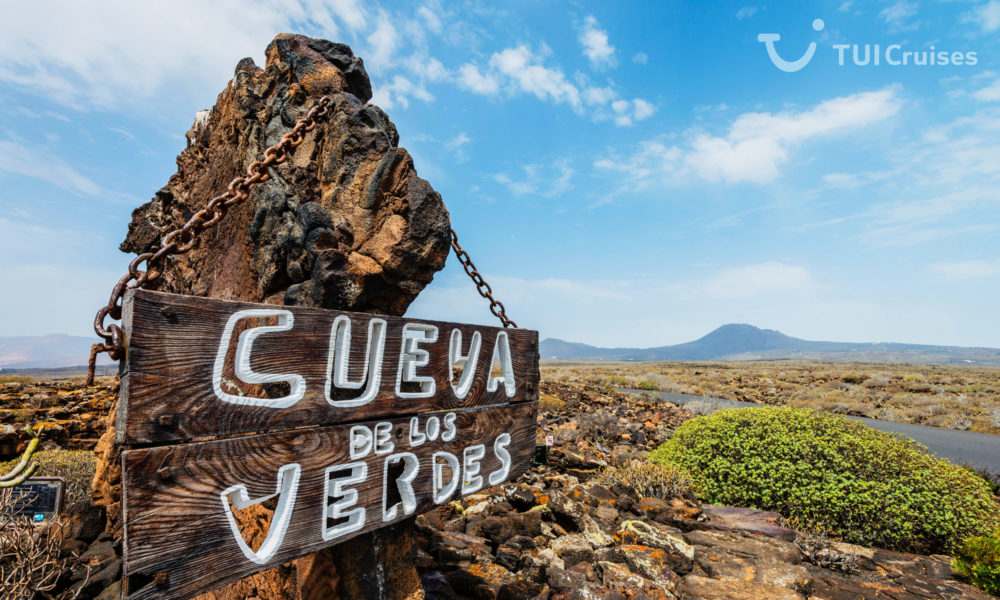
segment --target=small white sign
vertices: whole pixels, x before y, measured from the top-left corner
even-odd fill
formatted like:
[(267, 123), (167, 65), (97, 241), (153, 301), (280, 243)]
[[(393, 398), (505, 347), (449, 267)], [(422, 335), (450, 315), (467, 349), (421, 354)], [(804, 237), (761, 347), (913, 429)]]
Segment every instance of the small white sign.
[(545, 438), (545, 445), (548, 446), (553, 446), (554, 444), (554, 436), (550, 435), (546, 435)]

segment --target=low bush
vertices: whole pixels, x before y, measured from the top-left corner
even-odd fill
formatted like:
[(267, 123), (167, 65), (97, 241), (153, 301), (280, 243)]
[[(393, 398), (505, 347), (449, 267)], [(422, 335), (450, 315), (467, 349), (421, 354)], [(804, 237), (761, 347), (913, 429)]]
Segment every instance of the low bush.
[(625, 376), (615, 374), (617, 375), (609, 375), (604, 378), (605, 384), (613, 388), (616, 387), (626, 387), (630, 384), (630, 380)]
[[(93, 452), (80, 450), (52, 450), (37, 452), (32, 458), (40, 464), (34, 476), (47, 476), (62, 477), (65, 481), (63, 504), (63, 512), (75, 512), (89, 505), (91, 485), (95, 473), (96, 463), (96, 458)], [(0, 473), (6, 473), (17, 464), (19, 458), (8, 462), (0, 463)]]
[(961, 468), (931, 455), (922, 446), (835, 415), (827, 415), (807, 409), (765, 408), (728, 409), (684, 423), (669, 441), (649, 455), (655, 463), (676, 465), (691, 474), (696, 487), (708, 502), (778, 511), (797, 529), (838, 537), (848, 542), (916, 552), (951, 553), (968, 537), (992, 533), (1000, 524), (1000, 510), (984, 480)]
[(566, 407), (566, 402), (555, 396), (546, 394), (541, 394), (538, 401), (538, 409), (551, 411), (560, 410)]
[(966, 541), (959, 550), (952, 562), (952, 567), (955, 572), (965, 577), (986, 592), (995, 595), (1000, 595), (1000, 539), (992, 537), (975, 537)]
[(650, 497), (666, 499), (680, 495), (689, 495), (692, 490), (692, 481), (689, 475), (682, 470), (672, 466), (658, 464), (644, 460), (632, 460), (617, 467), (607, 467), (598, 474), (596, 482), (609, 488), (616, 485), (632, 490), (641, 497)]
[(650, 380), (642, 380), (635, 383), (635, 387), (638, 389), (650, 391), (659, 391), (659, 385), (657, 382)]

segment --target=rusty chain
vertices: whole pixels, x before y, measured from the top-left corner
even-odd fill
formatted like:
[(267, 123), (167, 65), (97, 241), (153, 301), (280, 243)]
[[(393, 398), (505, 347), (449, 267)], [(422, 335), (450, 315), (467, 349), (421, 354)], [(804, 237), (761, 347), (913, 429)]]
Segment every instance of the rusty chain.
[(478, 293), (490, 302), (490, 311), (500, 320), (504, 327), (517, 328), (517, 324), (507, 317), (504, 305), (493, 297), (491, 287), (483, 278), (476, 268), (468, 254), (459, 243), (457, 235), (454, 229), (450, 229), (451, 245), (464, 269), (468, 275), (476, 285)]
[[(105, 351), (113, 361), (121, 358), (124, 346), (120, 327), (116, 324), (105, 325), (105, 319), (120, 320), (122, 315), (122, 300), (127, 290), (139, 288), (158, 279), (162, 273), (162, 262), (167, 255), (187, 253), (197, 245), (199, 233), (219, 222), (229, 208), (247, 199), (251, 186), (270, 179), (269, 168), (284, 163), (295, 148), (303, 142), (305, 133), (313, 130), (321, 117), (327, 115), (331, 98), (324, 96), (274, 145), (264, 151), (261, 159), (248, 165), (247, 174), (231, 181), (225, 192), (211, 199), (204, 208), (195, 213), (184, 225), (164, 235), (157, 249), (137, 255), (129, 264), (128, 271), (114, 286), (108, 304), (97, 312), (94, 322), (94, 332), (105, 341), (92, 346), (88, 363), (87, 385), (93, 385), (97, 356)], [(491, 289), (476, 269), (469, 256), (459, 244), (455, 230), (450, 230), (451, 245), (467, 273), (476, 285), (480, 295), (489, 301), (491, 312), (499, 318), (504, 327), (518, 327), (506, 315), (503, 304), (493, 298)], [(145, 263), (145, 270), (139, 268)]]
[[(269, 168), (284, 163), (295, 148), (303, 142), (305, 133), (314, 129), (318, 119), (326, 115), (332, 99), (324, 95), (275, 145), (264, 150), (261, 160), (255, 161), (248, 166), (246, 175), (232, 179), (225, 192), (211, 199), (204, 208), (195, 213), (183, 226), (164, 235), (156, 251), (139, 254), (128, 266), (128, 271), (114, 286), (108, 304), (98, 311), (94, 323), (94, 331), (105, 342), (92, 345), (88, 366), (88, 386), (93, 383), (97, 355), (106, 351), (112, 359), (121, 359), (124, 342), (119, 325), (113, 323), (106, 326), (105, 321), (109, 316), (114, 320), (121, 320), (122, 298), (127, 290), (139, 288), (159, 278), (162, 272), (162, 262), (166, 256), (173, 254), (184, 254), (196, 246), (199, 232), (215, 225), (222, 219), (229, 208), (247, 199), (251, 186), (270, 179)], [(140, 269), (145, 262), (145, 269)]]

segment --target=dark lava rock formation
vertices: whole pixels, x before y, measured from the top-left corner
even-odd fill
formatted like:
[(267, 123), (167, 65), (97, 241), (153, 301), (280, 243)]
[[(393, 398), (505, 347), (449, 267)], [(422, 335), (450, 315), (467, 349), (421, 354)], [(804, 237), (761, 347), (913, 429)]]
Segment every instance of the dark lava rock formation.
[(368, 103), (372, 89), (362, 61), (346, 45), (282, 33), (268, 46), (263, 70), (246, 58), (238, 64), (234, 77), (210, 111), (200, 113), (187, 135), (188, 147), (177, 157), (178, 170), (152, 200), (134, 211), (122, 251), (140, 253), (156, 248), (165, 233), (178, 227), (240, 175), (303, 116), (320, 96), (331, 96), (331, 110), (284, 164), (271, 170), (272, 179), (256, 185), (242, 204), (233, 207), (217, 226), (203, 233), (200, 243), (187, 254), (169, 258), (157, 290), (226, 299), (333, 308), (400, 315), (446, 261), (449, 248), (449, 217), (440, 195), (416, 173), (410, 155), (399, 146), (396, 128), (381, 109)]
[[(154, 290), (226, 299), (400, 315), (445, 263), (450, 247), (450, 220), (440, 194), (416, 174), (411, 157), (399, 144), (396, 128), (381, 109), (368, 103), (372, 88), (362, 61), (346, 45), (282, 33), (268, 46), (263, 70), (247, 58), (238, 63), (234, 77), (211, 110), (199, 114), (187, 135), (188, 147), (177, 157), (178, 170), (152, 200), (134, 211), (122, 251), (140, 253), (155, 249), (164, 235), (180, 226), (281, 139), (321, 96), (331, 97), (330, 110), (283, 164), (271, 169), (271, 179), (253, 186), (246, 200), (230, 208), (219, 224), (201, 233), (199, 242), (189, 253), (167, 257)], [(265, 600), (301, 600), (307, 598), (418, 598), (423, 596), (411, 557), (414, 551), (407, 521), (250, 577), (203, 596), (207, 600), (232, 600), (255, 597)], [(108, 429), (97, 448), (99, 468), (94, 490), (98, 502), (107, 507), (110, 534), (120, 537), (120, 473), (117, 448), (113, 444), (113, 421), (108, 421)]]

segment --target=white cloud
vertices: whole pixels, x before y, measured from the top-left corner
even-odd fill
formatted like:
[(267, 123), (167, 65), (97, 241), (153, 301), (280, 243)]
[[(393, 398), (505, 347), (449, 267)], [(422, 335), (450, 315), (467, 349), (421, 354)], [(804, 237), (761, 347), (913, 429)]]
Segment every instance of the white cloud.
[(409, 107), (409, 101), (412, 96), (426, 102), (434, 101), (434, 96), (420, 83), (416, 83), (407, 78), (396, 74), (388, 85), (373, 87), (373, 96), (371, 102), (385, 109), (397, 106), (405, 109)]
[(746, 298), (764, 295), (800, 295), (814, 292), (818, 287), (809, 270), (801, 266), (790, 265), (775, 261), (769, 261), (763, 263), (723, 269), (711, 277), (695, 285), (694, 292), (718, 299), (733, 299)]
[(453, 150), (459, 148), (464, 145), (469, 143), (473, 140), (467, 134), (467, 133), (463, 131), (457, 135), (446, 142), (445, 144), (447, 148)]
[(452, 152), (456, 162), (463, 163), (469, 161), (468, 156), (463, 147), (472, 142), (472, 138), (468, 136), (466, 132), (463, 131), (445, 142), (445, 147)]
[(640, 142), (638, 151), (626, 160), (620, 157), (604, 158), (595, 161), (594, 166), (599, 169), (619, 171), (626, 174), (629, 181), (642, 181), (650, 179), (660, 174), (674, 172), (682, 160), (684, 152), (676, 146), (668, 146), (659, 141), (649, 140)]
[(648, 55), (643, 52), (638, 52), (632, 56), (632, 62), (636, 64), (640, 64), (644, 65), (648, 64)]
[[(360, 30), (366, 26), (366, 21), (364, 9), (358, 5), (357, 0), (329, 0), (329, 5), (332, 9), (335, 15), (352, 30)], [(322, 12), (325, 3), (321, 0), (314, 0), (310, 5), (310, 12)]]
[(976, 7), (962, 16), (962, 21), (975, 24), (980, 28), (983, 33), (993, 33), (1000, 30), (1000, 0), (992, 0)]
[(933, 273), (947, 279), (956, 280), (976, 279), (1000, 275), (1000, 261), (968, 260), (969, 261), (945, 262), (940, 262), (929, 265), (928, 269)]
[(743, 6), (738, 10), (736, 14), (736, 18), (741, 20), (749, 18), (753, 16), (758, 12), (759, 8), (756, 6)]
[(495, 181), (505, 186), (516, 195), (535, 195), (548, 198), (553, 198), (559, 196), (573, 189), (572, 178), (574, 172), (567, 159), (560, 159), (546, 165), (533, 164), (521, 165), (522, 175), (516, 179), (504, 173), (498, 173), (493, 176)]
[(665, 176), (672, 179), (696, 176), (709, 181), (768, 183), (781, 176), (781, 168), (789, 159), (791, 151), (807, 141), (824, 136), (865, 127), (886, 119), (897, 113), (901, 105), (894, 87), (878, 91), (859, 93), (822, 102), (813, 109), (800, 112), (762, 113), (744, 113), (731, 122), (727, 135), (717, 136), (695, 130), (689, 131), (687, 145), (668, 147), (656, 140), (646, 141), (632, 156), (598, 160), (594, 166), (648, 176)]
[(600, 106), (609, 104), (615, 99), (617, 95), (615, 91), (608, 87), (588, 87), (584, 89), (583, 94), (584, 101), (589, 105), (596, 105)]
[(417, 11), (417, 15), (423, 22), (427, 29), (436, 34), (440, 34), (443, 30), (443, 24), (440, 18), (431, 10), (426, 6), (422, 6)]
[(560, 68), (546, 65), (545, 61), (550, 51), (545, 45), (537, 53), (525, 45), (518, 45), (492, 54), (485, 69), (472, 62), (463, 64), (458, 70), (456, 81), (459, 86), (474, 93), (486, 96), (500, 96), (531, 95), (542, 101), (569, 106), (576, 114), (589, 116), (594, 122), (612, 121), (621, 126), (630, 126), (634, 122), (648, 118), (655, 113), (655, 106), (646, 100), (639, 98), (629, 100), (622, 98), (613, 87), (589, 85), (586, 75), (577, 73), (573, 83)]
[(642, 99), (637, 98), (633, 100), (634, 111), (633, 115), (636, 121), (640, 121), (650, 117), (655, 113), (655, 106), (648, 102)]
[(565, 103), (576, 109), (581, 106), (580, 92), (566, 77), (562, 71), (556, 68), (548, 68), (542, 64), (542, 56), (534, 53), (526, 47), (522, 45), (514, 48), (508, 48), (491, 56), (490, 64), (495, 70), (509, 78), (521, 92), (533, 95), (542, 100), (550, 100), (557, 104)]
[(422, 56), (412, 56), (404, 61), (407, 71), (421, 80), (436, 82), (447, 80), (449, 76), (448, 71), (440, 61), (432, 57)]
[(996, 79), (992, 84), (978, 90), (972, 94), (973, 98), (982, 102), (993, 102), (1000, 101), (1000, 79)]
[(630, 126), (636, 121), (640, 121), (648, 118), (655, 113), (655, 107), (650, 103), (642, 99), (637, 98), (630, 102), (623, 99), (619, 99), (612, 102), (611, 107), (614, 113), (614, 118), (616, 125), (625, 127)]
[(397, 48), (398, 34), (388, 14), (383, 12), (378, 16), (376, 28), (367, 38), (370, 49), (365, 63), (378, 68), (388, 67)]
[(460, 87), (481, 95), (491, 96), (498, 94), (500, 90), (500, 86), (496, 77), (490, 73), (484, 73), (480, 71), (478, 66), (472, 63), (465, 63), (459, 69), (459, 75), (458, 82)]
[(846, 189), (860, 187), (863, 183), (861, 179), (857, 174), (849, 173), (831, 173), (823, 176), (822, 179), (830, 187)]
[(249, 6), (235, 0), (207, 3), (196, 0), (178, 0), (168, 3), (113, 0), (97, 3), (82, 3), (71, 0), (52, 0), (43, 5), (18, 2), (5, 6), (4, 19), (0, 20), (0, 54), (5, 58), (0, 68), (0, 81), (77, 108), (114, 108), (142, 104), (167, 96), (173, 101), (180, 93), (209, 102), (230, 78), (240, 56), (254, 56), (261, 65), (264, 46), (278, 32), (308, 29), (336, 39), (339, 34), (338, 22), (352, 28), (364, 26), (364, 14), (352, 0), (302, 0), (292, 1), (262, 0)]
[(100, 196), (109, 193), (104, 188), (66, 163), (61, 158), (41, 149), (31, 148), (13, 141), (0, 141), (0, 155), (5, 157), (0, 163), (0, 171), (5, 171), (19, 175), (40, 179), (66, 190), (86, 196)]
[(887, 25), (890, 32), (898, 32), (913, 31), (919, 27), (919, 22), (909, 20), (917, 14), (917, 7), (916, 3), (905, 0), (898, 0), (882, 10), (879, 15)]
[(591, 15), (585, 18), (579, 34), (579, 40), (583, 48), (584, 53), (593, 68), (602, 69), (616, 66), (617, 62), (615, 54), (615, 47), (609, 43), (607, 31), (600, 29), (597, 19)]
[(864, 225), (857, 238), (864, 244), (877, 247), (906, 247), (949, 239), (962, 240), (977, 236), (993, 235), (999, 229), (995, 191), (1000, 184), (1000, 163), (994, 158), (1000, 154), (1000, 109), (989, 107), (942, 125), (935, 126), (899, 143), (892, 144), (883, 157), (892, 168), (848, 174), (839, 174), (826, 182), (863, 185), (878, 182), (883, 195), (891, 200), (871, 205), (860, 213), (850, 216)]

